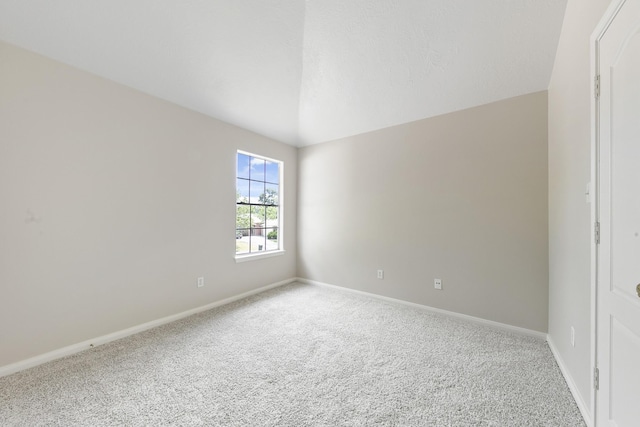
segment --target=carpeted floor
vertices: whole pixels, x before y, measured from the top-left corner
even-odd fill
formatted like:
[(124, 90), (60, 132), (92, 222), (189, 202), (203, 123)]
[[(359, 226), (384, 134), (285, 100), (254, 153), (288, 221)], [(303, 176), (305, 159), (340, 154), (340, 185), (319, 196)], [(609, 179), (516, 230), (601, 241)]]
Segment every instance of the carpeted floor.
[(581, 426), (585, 425), (545, 341), (514, 334), (413, 308), (335, 289), (310, 285), (291, 284), (4, 378), (0, 378), (0, 426), (161, 426), (165, 425), (204, 426)]

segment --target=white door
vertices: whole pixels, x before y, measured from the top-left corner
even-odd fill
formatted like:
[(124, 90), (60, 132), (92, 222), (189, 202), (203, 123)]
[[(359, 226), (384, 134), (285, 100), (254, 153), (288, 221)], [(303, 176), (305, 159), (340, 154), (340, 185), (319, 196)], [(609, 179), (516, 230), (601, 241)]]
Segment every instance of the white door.
[(596, 418), (598, 427), (611, 426), (625, 427), (640, 426), (640, 0), (626, 0), (600, 38), (598, 45), (598, 71), (600, 75), (599, 126), (597, 127), (599, 164), (598, 176), (599, 186), (598, 212), (600, 224), (601, 238), (598, 251), (597, 322), (597, 362), (599, 370), (599, 389), (596, 396)]

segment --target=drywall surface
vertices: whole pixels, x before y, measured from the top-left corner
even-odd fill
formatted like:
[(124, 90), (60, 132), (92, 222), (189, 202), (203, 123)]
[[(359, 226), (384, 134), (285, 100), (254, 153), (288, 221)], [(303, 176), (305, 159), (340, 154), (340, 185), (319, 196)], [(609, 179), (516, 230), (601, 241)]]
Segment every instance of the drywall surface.
[[(590, 73), (590, 36), (609, 3), (609, 0), (595, 0), (583, 1), (569, 0), (549, 90), (549, 302), (549, 335), (585, 403), (590, 406), (590, 394), (592, 371), (590, 364), (590, 318), (590, 245), (593, 234), (590, 218), (590, 207), (585, 198), (586, 185), (590, 180), (590, 104), (593, 94), (592, 77)], [(570, 327), (575, 327), (575, 348), (570, 345)]]
[(294, 145), (323, 142), (546, 89), (552, 69), (566, 0), (244, 0), (223, 1), (129, 0), (1, 0), (0, 5), (0, 39), (217, 118)]
[[(543, 91), (449, 114), (322, 144), (301, 148), (299, 152), (298, 213), (298, 276), (310, 279), (369, 292), (543, 332), (547, 331), (548, 273), (547, 203), (547, 94)], [(442, 278), (443, 290), (434, 290), (434, 278)], [(377, 269), (384, 269), (384, 280), (376, 279)]]
[(557, 45), (566, 0), (509, 0), (505, 1), (433, 0), (406, 0), (400, 1), (378, 0), (325, 0), (307, 1), (300, 100), (300, 144), (305, 145), (342, 138), (547, 89)]
[[(3, 0), (0, 4), (0, 39), (188, 108), (279, 140), (295, 141), (297, 136), (304, 30), (305, 0), (246, 0), (224, 1), (126, 0), (57, 0), (53, 2), (46, 0)], [(559, 31), (554, 30), (553, 35), (556, 44)], [(545, 69), (548, 78), (551, 68), (550, 63)]]
[[(0, 366), (200, 306), (296, 276), (296, 149), (7, 44), (0, 43), (0, 268)], [(285, 161), (285, 255), (237, 264), (235, 260), (235, 155), (237, 148)], [(205, 276), (205, 287), (197, 288), (196, 277)]]

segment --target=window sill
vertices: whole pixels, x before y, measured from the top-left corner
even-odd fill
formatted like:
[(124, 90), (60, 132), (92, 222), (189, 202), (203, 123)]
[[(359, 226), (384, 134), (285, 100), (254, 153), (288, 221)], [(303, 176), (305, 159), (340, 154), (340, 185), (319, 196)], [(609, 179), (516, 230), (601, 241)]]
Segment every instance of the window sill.
[(242, 255), (236, 255), (235, 258), (236, 263), (251, 261), (278, 256), (284, 255), (285, 250), (276, 250), (272, 251), (261, 253)]

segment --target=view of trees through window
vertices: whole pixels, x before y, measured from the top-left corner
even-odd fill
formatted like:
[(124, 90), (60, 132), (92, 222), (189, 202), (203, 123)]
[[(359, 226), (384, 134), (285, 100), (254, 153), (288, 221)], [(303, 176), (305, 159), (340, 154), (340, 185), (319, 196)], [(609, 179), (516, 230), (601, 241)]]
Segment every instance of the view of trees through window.
[(244, 152), (237, 152), (236, 202), (236, 254), (245, 254), (276, 250), (280, 249), (279, 229), (280, 225), (280, 182), (281, 162), (264, 158)]

